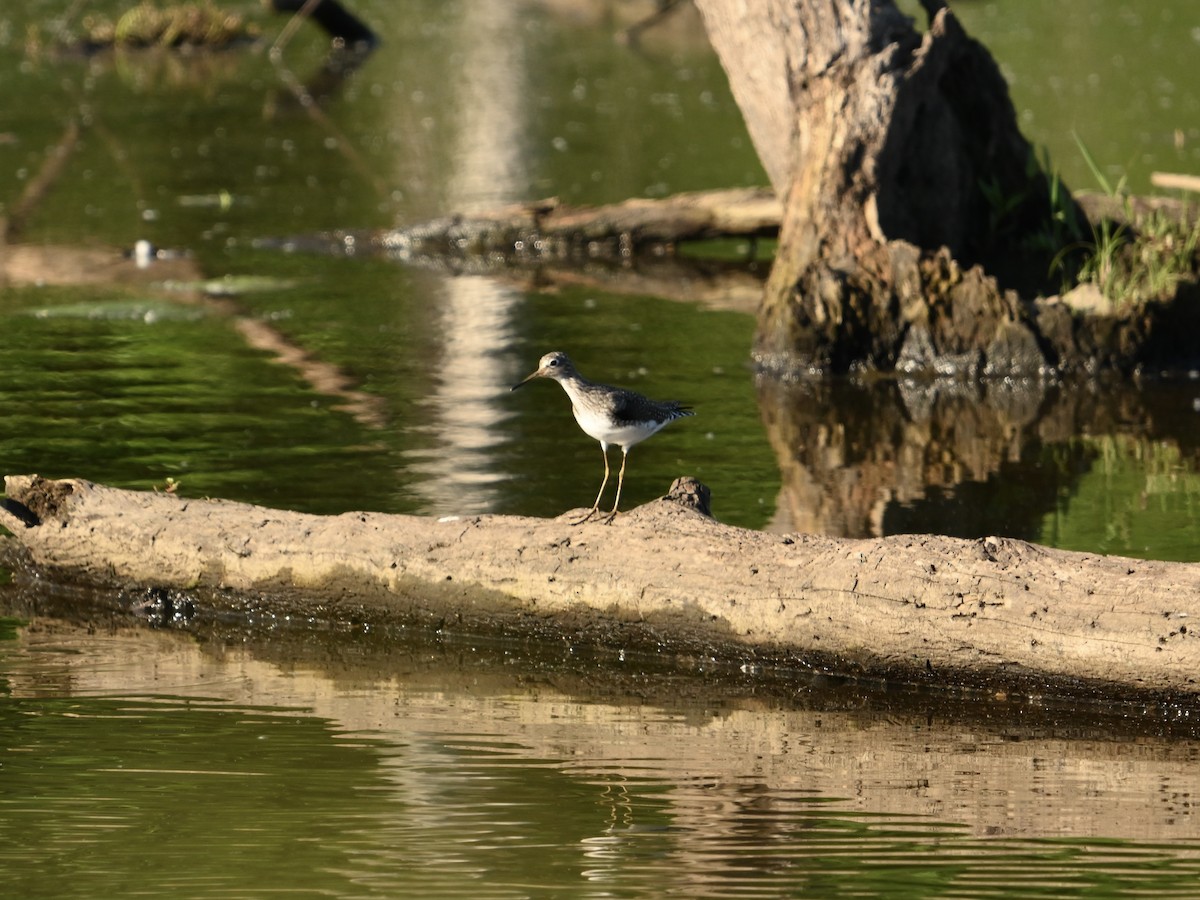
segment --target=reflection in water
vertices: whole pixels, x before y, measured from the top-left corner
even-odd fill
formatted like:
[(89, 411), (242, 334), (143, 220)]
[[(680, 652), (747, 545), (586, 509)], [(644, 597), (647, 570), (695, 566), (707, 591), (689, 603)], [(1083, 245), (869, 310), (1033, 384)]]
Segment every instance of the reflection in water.
[(985, 481), (1006, 460), (1019, 459), (1022, 438), (1037, 419), (1045, 389), (1033, 382), (1022, 391), (994, 390), (987, 386), (964, 382), (940, 382), (929, 385), (898, 384), (890, 381), (869, 384), (841, 381), (779, 383), (763, 380), (760, 384), (760, 402), (768, 433), (779, 459), (784, 479), (775, 525), (780, 531), (795, 530), (854, 537), (883, 535), (885, 515), (893, 503), (910, 504), (923, 498), (932, 490), (951, 488), (959, 483)]
[(0, 878), (20, 896), (120, 896), (132, 882), (148, 896), (256, 896), (265, 891), (309, 890), (330, 896), (666, 895), (928, 894), (931, 883), (957, 895), (1003, 895), (1017, 884), (1187, 893), (1200, 871), (1200, 823), (1190, 794), (1200, 750), (1191, 727), (1100, 714), (979, 698), (957, 701), (816, 682), (779, 686), (736, 676), (680, 676), (654, 670), (655, 660), (583, 660), (557, 649), (449, 639), (372, 629), (317, 639), (311, 628), (271, 629), (259, 638), (227, 623), (203, 626), (204, 642), (169, 631), (83, 626), (40, 616), (16, 638), (0, 641), (0, 674), (8, 693), (0, 708), (5, 778), (0, 781)]
[[(414, 452), (409, 465), (419, 476), (413, 490), (424, 499), (426, 513), (441, 513), (488, 510), (497, 506), (493, 450), (506, 439), (497, 427), (508, 415), (495, 401), (510, 370), (499, 353), (512, 344), (511, 311), (522, 295), (513, 289), (485, 277), (447, 277), (440, 302), (440, 366), (429, 401), (436, 440), (434, 450)], [(517, 31), (522, 11), (509, 3), (473, 3), (463, 6), (456, 44), (464, 63), (453, 104), (457, 129), (451, 156), (446, 208), (458, 210), (515, 199), (521, 188), (523, 134), (526, 130), (524, 74)]]
[(784, 478), (772, 530), (797, 530), (852, 537), (918, 532), (974, 537), (998, 534), (1083, 550), (1195, 560), (1200, 540), (1200, 516), (1192, 499), (1200, 489), (1195, 466), (1200, 440), (1194, 408), (1196, 390), (1188, 384), (1132, 385), (939, 382), (935, 383), (826, 381), (783, 383), (765, 380), (759, 383), (759, 405)]

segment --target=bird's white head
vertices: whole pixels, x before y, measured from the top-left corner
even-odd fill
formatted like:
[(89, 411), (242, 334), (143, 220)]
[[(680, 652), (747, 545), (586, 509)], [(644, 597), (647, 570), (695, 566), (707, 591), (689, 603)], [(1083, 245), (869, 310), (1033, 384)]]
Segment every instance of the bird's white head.
[(572, 362), (564, 352), (556, 351), (545, 354), (540, 360), (538, 369), (510, 389), (515, 390), (532, 380), (539, 377), (546, 377), (561, 381), (576, 376), (576, 372)]

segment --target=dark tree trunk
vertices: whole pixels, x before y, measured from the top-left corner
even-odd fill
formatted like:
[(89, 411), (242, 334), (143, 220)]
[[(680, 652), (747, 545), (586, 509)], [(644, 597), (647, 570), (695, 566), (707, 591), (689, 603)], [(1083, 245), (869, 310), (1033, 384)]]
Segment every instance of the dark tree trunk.
[[(1034, 337), (1033, 310), (1008, 288), (1026, 289), (1047, 276), (1052, 248), (1030, 242), (1054, 221), (1049, 182), (1033, 162), (1031, 149), (1019, 132), (1005, 82), (986, 49), (966, 36), (949, 10), (929, 0), (930, 28), (924, 35), (888, 0), (696, 0), (761, 158), (785, 207), (779, 250), (761, 310), (756, 352), (767, 367), (823, 371), (861, 368), (1008, 373), (1052, 364), (1054, 351)], [(1074, 207), (1057, 212), (1073, 218)]]

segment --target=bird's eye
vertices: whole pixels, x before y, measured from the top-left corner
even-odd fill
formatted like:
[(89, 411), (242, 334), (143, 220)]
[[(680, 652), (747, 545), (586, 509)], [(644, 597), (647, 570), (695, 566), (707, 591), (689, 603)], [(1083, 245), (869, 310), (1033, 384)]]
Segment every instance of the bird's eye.
[(550, 360), (548, 364), (549, 366), (554, 367), (558, 366), (560, 361), (556, 358)]

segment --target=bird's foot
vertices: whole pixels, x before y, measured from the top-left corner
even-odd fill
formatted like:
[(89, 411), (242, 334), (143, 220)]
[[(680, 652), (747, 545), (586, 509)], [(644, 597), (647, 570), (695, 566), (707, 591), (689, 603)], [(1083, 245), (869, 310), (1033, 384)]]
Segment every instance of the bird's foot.
[(569, 522), (570, 525), (579, 525), (588, 521), (599, 512), (598, 507), (593, 507), (582, 517)]

